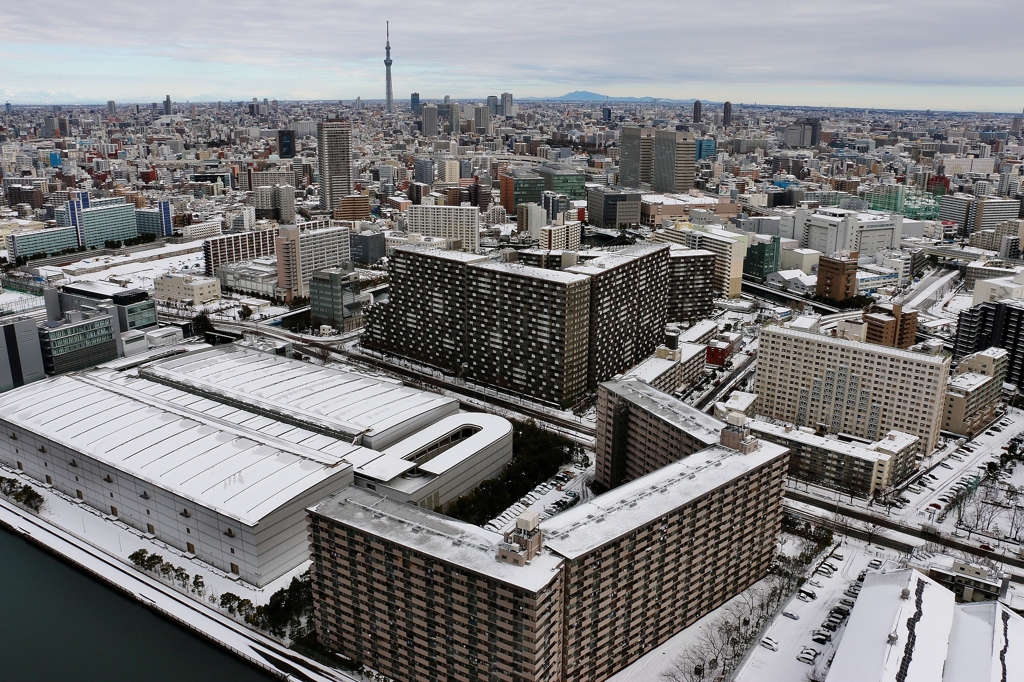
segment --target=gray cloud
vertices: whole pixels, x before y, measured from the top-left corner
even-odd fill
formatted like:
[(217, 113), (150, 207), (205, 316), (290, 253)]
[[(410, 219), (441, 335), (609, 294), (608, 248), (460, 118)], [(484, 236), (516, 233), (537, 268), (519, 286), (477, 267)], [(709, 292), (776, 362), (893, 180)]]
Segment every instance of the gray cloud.
[[(983, 98), (978, 107), (1012, 104), (1024, 82), (1020, 65), (1024, 47), (1019, 35), (1019, 0), (993, 0), (977, 8), (952, 0), (855, 3), (833, 0), (772, 3), (738, 0), (726, 3), (594, 1), (559, 5), (535, 0), (455, 4), (431, 0), (403, 4), (317, 0), (291, 5), (260, 0), (243, 3), (184, 0), (158, 5), (120, 0), (91, 5), (84, 14), (80, 2), (50, 0), (43, 20), (35, 4), (13, 3), (0, 26), (0, 67), (7, 74), (19, 74), (19, 50), (31, 55), (56, 41), (90, 56), (90, 88), (106, 79), (144, 88), (143, 64), (164, 64), (153, 79), (191, 73), (191, 93), (231, 88), (225, 99), (249, 92), (281, 97), (379, 97), (383, 79), (384, 20), (391, 18), (396, 92), (418, 90), (426, 96), (474, 97), (509, 89), (521, 95), (558, 95), (569, 89), (584, 88), (618, 95), (717, 98), (732, 91), (734, 101), (769, 101), (771, 92), (806, 93), (805, 102), (816, 103), (841, 95), (844, 87), (896, 93), (902, 88), (928, 99), (922, 106), (938, 107), (936, 100)], [(16, 82), (14, 89), (67, 90), (77, 65), (53, 66), (49, 72), (35, 65), (32, 83)], [(147, 97), (166, 88), (159, 82), (138, 95)], [(186, 86), (190, 79), (181, 78), (167, 85)]]

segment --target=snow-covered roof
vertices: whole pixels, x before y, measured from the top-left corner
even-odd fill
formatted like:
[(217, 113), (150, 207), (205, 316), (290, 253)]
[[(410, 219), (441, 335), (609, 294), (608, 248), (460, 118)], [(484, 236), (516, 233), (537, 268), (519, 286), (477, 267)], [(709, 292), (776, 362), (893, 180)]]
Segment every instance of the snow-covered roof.
[(512, 276), (525, 277), (541, 280), (545, 280), (567, 285), (588, 280), (583, 274), (575, 274), (571, 268), (563, 271), (528, 266), (517, 263), (505, 263), (494, 261), (488, 261), (473, 264), (475, 268), (504, 272)]
[[(947, 654), (948, 639), (954, 616), (954, 596), (950, 591), (912, 568), (890, 572), (868, 572), (829, 671), (827, 682), (905, 682), (935, 682), (943, 679), (943, 668)], [(907, 598), (902, 598), (904, 588), (909, 592)], [(901, 668), (907, 671), (898, 678)]]
[(1024, 679), (1024, 619), (999, 602), (990, 601), (970, 604), (959, 604), (955, 608), (942, 682), (999, 682)]
[[(402, 385), (394, 381), (306, 363), (236, 344), (229, 344), (155, 363), (140, 370), (141, 375), (156, 381), (242, 402), (262, 412), (283, 415), (292, 421), (298, 420), (352, 437), (365, 434), (373, 447), (384, 448), (406, 435), (408, 425), (413, 421), (433, 421), (458, 412), (458, 400)], [(391, 428), (396, 431), (395, 437), (383, 437)]]
[(807, 433), (795, 427), (791, 428), (787, 431), (787, 427), (777, 424), (754, 419), (750, 419), (745, 423), (755, 435), (761, 435), (767, 438), (789, 441), (847, 456), (875, 462), (887, 454), (882, 455), (861, 444), (842, 441), (835, 438), (828, 438), (811, 433)]
[(512, 432), (512, 423), (501, 417), (485, 413), (461, 413), (441, 420), (425, 428), (386, 450), (385, 454), (391, 457), (402, 459), (413, 456), (421, 449), (457, 430), (468, 427), (480, 430), (467, 438), (462, 439), (457, 443), (420, 466), (420, 470), (429, 474), (440, 475), (480, 452), (503, 438), (510, 436)]
[(342, 456), (362, 448), (156, 384), (111, 372), (99, 371), (46, 379), (0, 395), (0, 418), (90, 457), (109, 466), (248, 525), (256, 525), (262, 518), (326, 481), (336, 478), (340, 487), (351, 482), (353, 472)]
[(721, 430), (725, 425), (720, 421), (711, 416), (640, 381), (628, 379), (626, 380), (605, 382), (601, 385), (611, 392), (640, 407), (649, 413), (680, 429), (692, 437), (708, 446), (719, 442)]
[(787, 448), (762, 441), (760, 448), (745, 455), (720, 444), (695, 453), (644, 476), (616, 487), (612, 490), (557, 515), (541, 523), (545, 545), (564, 557), (572, 559), (598, 548), (652, 521), (785, 454)]
[(364, 489), (352, 486), (322, 501), (309, 509), (315, 513), (381, 538), (481, 575), (494, 578), (532, 592), (540, 591), (556, 577), (563, 558), (546, 549), (542, 549), (527, 566), (516, 566), (497, 559), (498, 544), (504, 540), (501, 535), (404, 502), (399, 502)]

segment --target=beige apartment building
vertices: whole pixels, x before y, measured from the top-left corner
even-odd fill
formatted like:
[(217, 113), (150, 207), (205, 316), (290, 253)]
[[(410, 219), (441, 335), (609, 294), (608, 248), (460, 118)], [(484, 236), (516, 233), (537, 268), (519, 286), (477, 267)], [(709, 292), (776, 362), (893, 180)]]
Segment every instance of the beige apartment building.
[(903, 350), (827, 336), (821, 333), (816, 322), (806, 324), (771, 325), (762, 329), (760, 334), (754, 392), (758, 394), (757, 414), (814, 429), (820, 433), (846, 434), (876, 442), (889, 431), (894, 430), (918, 436), (925, 454), (937, 447), (951, 360), (949, 356)]
[(602, 682), (763, 577), (772, 560), (781, 519), (781, 498), (788, 451), (779, 445), (759, 442), (730, 426), (721, 438), (743, 451), (717, 444), (539, 523), (536, 514), (522, 514), (513, 530), (502, 535), (352, 486), (308, 509), (316, 629), (324, 645), (398, 680)]
[(1009, 366), (1009, 352), (1001, 348), (991, 348), (962, 357), (959, 363), (955, 375), (950, 378), (947, 387), (943, 420), (943, 430), (970, 438), (984, 429), (996, 417), (1002, 394), (1002, 388)]

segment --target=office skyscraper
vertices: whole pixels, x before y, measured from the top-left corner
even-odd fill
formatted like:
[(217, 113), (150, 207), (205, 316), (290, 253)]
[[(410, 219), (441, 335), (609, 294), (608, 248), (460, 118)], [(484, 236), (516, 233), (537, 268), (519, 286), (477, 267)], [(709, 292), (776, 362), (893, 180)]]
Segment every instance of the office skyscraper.
[(732, 119), (732, 106), (730, 101), (725, 101), (723, 108), (723, 125), (727, 126), (731, 125)]
[(511, 94), (506, 92), (501, 94), (501, 109), (502, 115), (507, 117), (514, 115), (514, 105), (512, 92)]
[(170, 95), (166, 95), (163, 105), (163, 111), (164, 115), (172, 115), (172, 101)]
[(294, 158), (296, 150), (295, 147), (295, 130), (290, 130), (282, 129), (277, 131), (278, 149), (278, 154), (279, 158), (284, 159)]
[(692, 133), (669, 130), (656, 130), (654, 139), (653, 188), (655, 192), (685, 193), (694, 187), (696, 144)]
[(697, 123), (701, 122), (702, 114), (702, 105), (700, 100), (696, 100), (693, 105), (693, 122)]
[(390, 53), (389, 30), (389, 22), (387, 22), (387, 28), (386, 57), (384, 61), (386, 68), (386, 112), (393, 113), (394, 109), (392, 81), (391, 71), (392, 61)]
[(438, 110), (437, 106), (431, 103), (423, 106), (422, 111), (422, 125), (424, 137), (436, 137), (438, 133)]
[(351, 159), (351, 125), (350, 121), (334, 120), (327, 120), (317, 123), (320, 208), (324, 210), (333, 211), (337, 206), (338, 201), (352, 191)]
[(418, 92), (411, 93), (410, 100), (411, 110), (414, 115), (418, 115), (420, 111), (420, 96)]
[(107, 102), (108, 116), (116, 116), (116, 104), (114, 100), (110, 100)]
[(620, 184), (626, 187), (636, 188), (643, 184), (649, 185), (652, 183), (653, 161), (654, 128), (641, 128), (637, 126), (624, 126), (621, 133), (620, 176)]

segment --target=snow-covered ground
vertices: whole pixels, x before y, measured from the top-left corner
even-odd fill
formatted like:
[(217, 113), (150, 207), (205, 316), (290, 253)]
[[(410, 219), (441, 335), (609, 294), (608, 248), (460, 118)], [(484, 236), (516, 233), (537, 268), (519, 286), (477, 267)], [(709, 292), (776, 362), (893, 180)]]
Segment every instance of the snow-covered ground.
[[(20, 478), (31, 485), (46, 499), (39, 516), (42, 520), (61, 529), (130, 567), (128, 556), (140, 549), (163, 556), (164, 560), (185, 569), (191, 575), (202, 574), (206, 587), (206, 599), (229, 592), (250, 600), (256, 605), (266, 604), (273, 593), (289, 584), (292, 578), (304, 572), (310, 563), (306, 562), (262, 588), (258, 588), (236, 579), (227, 573), (195, 559), (186, 558), (185, 553), (117, 520), (110, 520), (97, 510), (64, 495), (15, 470), (0, 465), (0, 475)], [(194, 594), (189, 597), (199, 600)]]
[[(832, 636), (832, 641), (823, 645), (811, 641), (812, 632), (820, 629), (830, 610), (839, 605), (841, 599), (852, 599), (843, 593), (856, 579), (860, 571), (867, 568), (869, 562), (878, 558), (879, 550), (859, 540), (846, 538), (827, 560), (838, 569), (830, 578), (816, 573), (804, 587), (816, 593), (817, 598), (806, 603), (794, 597), (783, 607), (783, 611), (799, 616), (797, 621), (779, 614), (764, 633), (778, 642), (778, 651), (772, 651), (757, 644), (734, 678), (735, 682), (805, 682), (807, 673), (813, 671), (824, 672), (827, 663), (831, 658), (845, 630), (846, 620)], [(809, 646), (821, 652), (813, 666), (796, 660), (802, 649)], [(837, 553), (843, 556), (843, 561), (835, 557)]]

